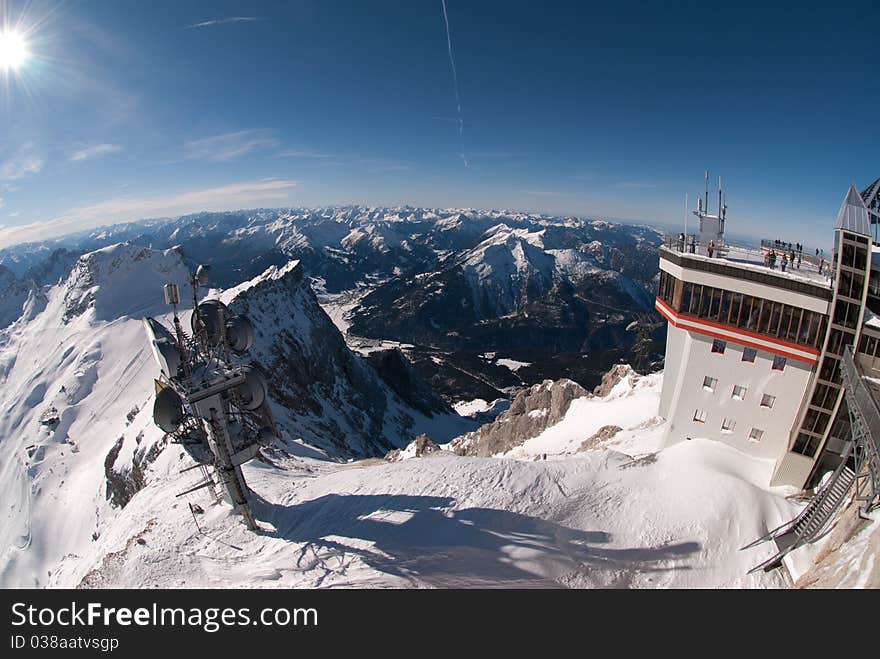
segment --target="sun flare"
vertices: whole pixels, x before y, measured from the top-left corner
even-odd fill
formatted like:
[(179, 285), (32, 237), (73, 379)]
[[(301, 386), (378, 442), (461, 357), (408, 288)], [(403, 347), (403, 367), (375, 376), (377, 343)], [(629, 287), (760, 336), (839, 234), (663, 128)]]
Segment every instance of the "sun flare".
[(27, 59), (29, 54), (26, 41), (22, 35), (14, 31), (2, 31), (0, 34), (0, 71), (14, 71), (21, 67)]

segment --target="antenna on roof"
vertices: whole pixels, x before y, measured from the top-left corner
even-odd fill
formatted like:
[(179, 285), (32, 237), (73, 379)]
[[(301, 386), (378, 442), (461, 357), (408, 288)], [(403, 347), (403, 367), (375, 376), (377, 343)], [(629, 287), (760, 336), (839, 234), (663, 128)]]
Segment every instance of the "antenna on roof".
[(705, 211), (708, 215), (709, 209), (708, 203), (709, 181), (709, 172), (710, 171), (706, 170), (705, 177)]
[[(685, 201), (684, 224), (684, 229), (685, 243), (687, 240), (687, 225), (689, 204), (688, 201), (688, 192), (685, 195)], [(684, 244), (682, 247), (682, 251), (686, 250)]]

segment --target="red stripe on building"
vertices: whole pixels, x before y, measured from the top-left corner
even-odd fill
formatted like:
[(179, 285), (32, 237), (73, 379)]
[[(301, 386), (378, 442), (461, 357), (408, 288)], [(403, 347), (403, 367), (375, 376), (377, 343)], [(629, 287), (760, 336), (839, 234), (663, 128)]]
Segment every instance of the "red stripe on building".
[[(814, 365), (818, 363), (819, 351), (775, 339), (769, 338), (755, 333), (741, 330), (702, 319), (678, 314), (665, 304), (661, 299), (657, 298), (655, 304), (657, 309), (674, 327), (750, 347)], [(775, 345), (773, 347), (740, 338), (740, 335), (751, 336)], [(816, 356), (813, 358), (791, 352), (791, 348)], [(722, 329), (726, 332), (731, 332), (734, 336), (717, 332), (714, 328)]]

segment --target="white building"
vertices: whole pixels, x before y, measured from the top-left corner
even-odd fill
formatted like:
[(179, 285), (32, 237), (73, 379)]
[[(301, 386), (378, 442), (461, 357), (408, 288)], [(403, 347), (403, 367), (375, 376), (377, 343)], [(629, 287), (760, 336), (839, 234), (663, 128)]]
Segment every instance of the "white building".
[[(880, 327), (869, 307), (880, 313), (880, 247), (873, 246), (871, 225), (877, 223), (879, 179), (860, 195), (853, 186), (843, 202), (834, 229), (834, 250), (827, 265), (823, 257), (797, 249), (797, 244), (763, 240), (760, 250), (726, 246), (717, 226), (725, 210), (713, 217), (702, 206), (698, 212), (701, 229), (710, 228), (700, 236), (668, 239), (660, 250), (660, 280), (656, 308), (668, 321), (664, 384), (659, 413), (669, 419), (668, 441), (684, 441), (692, 437), (710, 438), (776, 463), (772, 484), (810, 485), (838, 463), (849, 439), (849, 418), (841, 391), (840, 360), (845, 345), (857, 346), (860, 353), (873, 357), (880, 342)], [(775, 268), (766, 263), (771, 250), (775, 256)], [(711, 258), (708, 253), (709, 239), (714, 243)]]

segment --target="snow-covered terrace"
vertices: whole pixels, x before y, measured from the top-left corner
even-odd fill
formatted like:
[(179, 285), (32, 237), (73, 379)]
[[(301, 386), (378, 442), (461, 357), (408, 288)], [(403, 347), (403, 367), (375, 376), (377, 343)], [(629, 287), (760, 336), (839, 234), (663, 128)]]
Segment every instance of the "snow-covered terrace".
[(789, 263), (783, 273), (781, 266), (783, 250), (778, 248), (775, 266), (772, 268), (764, 261), (768, 250), (727, 244), (715, 249), (711, 258), (708, 255), (706, 245), (696, 244), (692, 245), (688, 244), (681, 248), (681, 244), (676, 236), (666, 236), (662, 249), (671, 251), (684, 258), (708, 262), (719, 262), (741, 268), (789, 279), (826, 287), (830, 286), (831, 280), (829, 276), (820, 272), (814, 258), (805, 254), (798, 267), (796, 253), (795, 264)]

